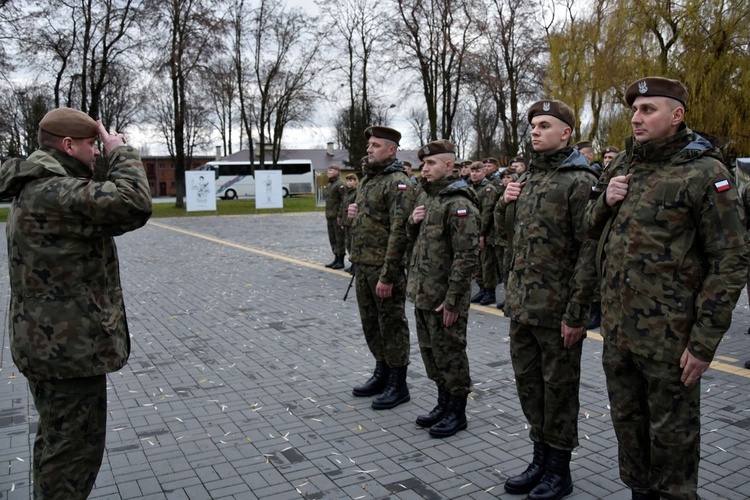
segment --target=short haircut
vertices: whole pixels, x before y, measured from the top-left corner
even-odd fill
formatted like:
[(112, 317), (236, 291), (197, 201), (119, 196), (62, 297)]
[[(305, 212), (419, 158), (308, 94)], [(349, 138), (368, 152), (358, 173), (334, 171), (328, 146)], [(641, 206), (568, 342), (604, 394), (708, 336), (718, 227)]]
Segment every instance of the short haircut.
[(49, 147), (57, 149), (60, 149), (63, 137), (56, 135), (39, 128), (38, 130), (37, 141), (40, 146)]

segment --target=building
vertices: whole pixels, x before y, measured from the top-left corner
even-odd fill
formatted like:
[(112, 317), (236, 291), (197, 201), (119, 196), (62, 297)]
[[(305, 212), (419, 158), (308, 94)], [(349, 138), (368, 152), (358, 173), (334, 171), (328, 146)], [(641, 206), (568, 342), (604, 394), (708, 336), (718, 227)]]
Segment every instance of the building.
[[(151, 192), (152, 197), (171, 196), (176, 196), (175, 173), (175, 168), (171, 156), (166, 155), (164, 156), (143, 156), (141, 159), (145, 169)], [(196, 156), (189, 159), (186, 158), (186, 166), (185, 170), (193, 170), (198, 168), (208, 162), (217, 159), (213, 156)]]

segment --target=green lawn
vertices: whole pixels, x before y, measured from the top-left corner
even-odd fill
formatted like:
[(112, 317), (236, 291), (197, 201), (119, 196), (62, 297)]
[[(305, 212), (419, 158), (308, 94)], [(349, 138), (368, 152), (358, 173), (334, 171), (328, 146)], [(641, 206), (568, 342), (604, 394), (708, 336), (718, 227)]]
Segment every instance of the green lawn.
[[(185, 208), (178, 209), (174, 207), (174, 203), (153, 203), (153, 218), (176, 217), (193, 217), (211, 215), (232, 215), (255, 214), (255, 203), (254, 199), (243, 199), (241, 200), (217, 200), (217, 210), (214, 212), (192, 212), (188, 213)], [(302, 196), (297, 196), (284, 199), (284, 209), (263, 209), (256, 213), (280, 213), (324, 211), (324, 207), (316, 207), (316, 197), (313, 195), (306, 195)], [(8, 208), (0, 208), (0, 222), (6, 222), (8, 213)]]

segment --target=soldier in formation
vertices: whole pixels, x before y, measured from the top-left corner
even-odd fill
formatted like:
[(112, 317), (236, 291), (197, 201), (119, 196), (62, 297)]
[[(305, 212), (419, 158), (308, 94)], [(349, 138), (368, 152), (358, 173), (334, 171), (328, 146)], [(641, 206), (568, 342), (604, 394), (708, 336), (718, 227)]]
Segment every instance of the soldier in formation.
[(471, 298), (471, 302), (483, 305), (495, 304), (496, 298), (496, 289), (498, 282), (498, 277), (496, 257), (494, 245), (494, 209), (498, 195), (498, 190), (486, 177), (486, 165), (481, 162), (474, 162), (471, 166), (471, 185), (478, 196), (480, 212), (480, 264), (477, 268), (476, 275), (479, 292)]
[[(352, 172), (345, 177), (345, 188), (343, 192), (340, 213), (340, 217), (344, 231), (345, 250), (351, 256), (351, 229), (352, 221), (348, 216), (348, 206), (355, 202), (359, 181), (357, 175)], [(353, 272), (352, 267), (351, 266), (345, 269), (346, 272)]]
[(341, 204), (343, 193), (345, 187), (343, 183), (340, 179), (340, 171), (338, 165), (330, 165), (327, 171), (328, 183), (326, 187), (325, 212), (330, 247), (334, 255), (334, 260), (324, 267), (335, 269), (344, 269), (345, 248), (344, 233), (341, 215)]

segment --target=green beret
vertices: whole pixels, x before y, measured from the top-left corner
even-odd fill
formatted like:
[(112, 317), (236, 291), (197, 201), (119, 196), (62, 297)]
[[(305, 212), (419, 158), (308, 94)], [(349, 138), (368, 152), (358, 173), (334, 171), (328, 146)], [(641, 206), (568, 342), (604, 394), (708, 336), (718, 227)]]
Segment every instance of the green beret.
[(425, 157), (431, 156), (444, 153), (455, 153), (455, 145), (449, 141), (444, 139), (440, 139), (442, 140), (433, 141), (423, 146), (419, 149), (418, 153), (418, 157), (421, 161)]
[(529, 109), (527, 116), (529, 124), (536, 115), (548, 115), (558, 118), (572, 128), (575, 126), (575, 116), (573, 110), (566, 104), (561, 101), (549, 99), (551, 100), (543, 100), (535, 102)]
[(687, 111), (688, 90), (680, 81), (659, 77), (646, 77), (632, 83), (626, 90), (625, 95), (625, 99), (628, 105), (632, 106), (636, 98), (640, 96), (655, 96), (671, 98), (680, 102)]
[(369, 140), (370, 137), (374, 137), (389, 140), (399, 145), (401, 137), (401, 133), (393, 128), (381, 126), (371, 126), (364, 130), (364, 137)]
[(75, 139), (83, 139), (99, 136), (99, 130), (97, 122), (85, 113), (81, 111), (70, 108), (58, 108), (48, 112), (42, 119), (38, 125), (41, 129), (51, 134), (61, 137), (69, 137)]

